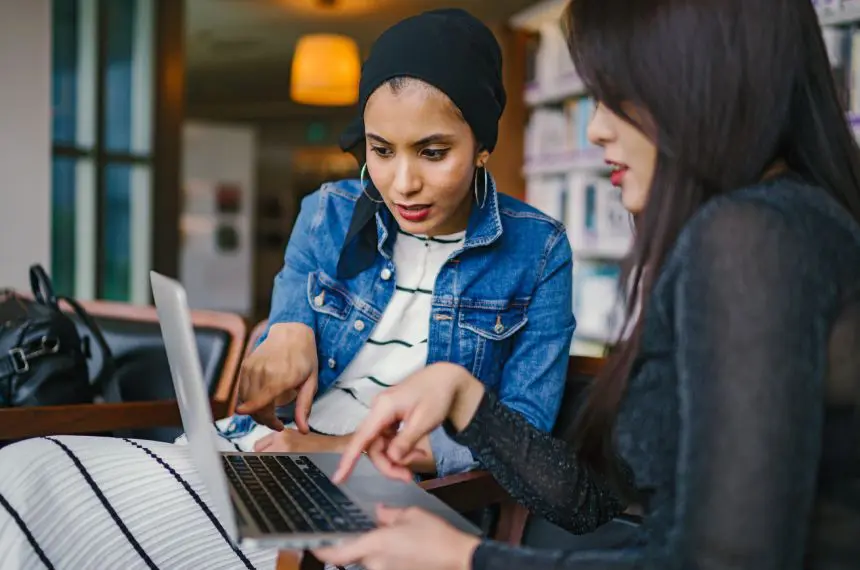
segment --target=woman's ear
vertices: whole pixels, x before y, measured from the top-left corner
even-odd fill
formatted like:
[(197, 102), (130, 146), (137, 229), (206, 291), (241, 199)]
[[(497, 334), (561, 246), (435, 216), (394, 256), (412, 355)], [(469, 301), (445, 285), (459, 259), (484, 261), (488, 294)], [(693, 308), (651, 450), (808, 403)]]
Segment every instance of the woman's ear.
[(490, 152), (486, 150), (480, 150), (477, 155), (476, 160), (476, 166), (480, 168), (485, 166), (490, 156)]

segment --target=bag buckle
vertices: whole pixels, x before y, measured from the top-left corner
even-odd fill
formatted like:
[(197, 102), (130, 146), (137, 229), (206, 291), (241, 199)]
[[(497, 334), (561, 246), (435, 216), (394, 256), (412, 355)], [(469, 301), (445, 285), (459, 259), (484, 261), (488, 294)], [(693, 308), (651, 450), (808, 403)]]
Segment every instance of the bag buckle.
[(30, 371), (30, 360), (38, 357), (56, 353), (59, 349), (60, 345), (59, 340), (46, 337), (41, 337), (39, 346), (34, 350), (28, 353), (19, 347), (11, 349), (8, 353), (13, 369), (16, 374), (22, 374)]
[(22, 348), (13, 348), (8, 352), (14, 373), (19, 374), (25, 373), (29, 371), (29, 362), (26, 354)]

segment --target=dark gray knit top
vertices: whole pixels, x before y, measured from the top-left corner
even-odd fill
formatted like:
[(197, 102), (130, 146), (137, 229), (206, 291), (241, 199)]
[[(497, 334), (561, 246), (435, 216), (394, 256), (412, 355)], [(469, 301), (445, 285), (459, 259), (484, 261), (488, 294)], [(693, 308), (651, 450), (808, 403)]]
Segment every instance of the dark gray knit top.
[[(634, 473), (636, 487), (649, 497), (637, 547), (613, 551), (548, 552), (516, 549), (488, 541), (481, 544), (473, 559), (473, 569), (719, 569), (790, 570), (802, 568), (860, 568), (860, 424), (855, 413), (860, 383), (860, 274), (860, 227), (827, 193), (788, 175), (710, 201), (684, 228), (658, 277), (644, 318), (642, 347), (616, 426), (617, 449)], [(536, 430), (487, 392), (472, 423), (456, 436), (511, 493), (533, 511), (576, 533), (588, 532), (614, 517), (624, 508), (603, 482), (581, 466), (569, 445)]]

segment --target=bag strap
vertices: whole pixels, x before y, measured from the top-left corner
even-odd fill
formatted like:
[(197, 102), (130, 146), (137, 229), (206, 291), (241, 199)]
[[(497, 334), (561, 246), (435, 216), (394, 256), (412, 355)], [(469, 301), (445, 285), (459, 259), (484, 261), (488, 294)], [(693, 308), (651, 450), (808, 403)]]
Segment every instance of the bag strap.
[(98, 393), (104, 396), (108, 402), (121, 402), (118, 386), (112, 380), (116, 372), (116, 368), (112, 352), (96, 322), (78, 302), (70, 297), (61, 296), (57, 298), (68, 303), (83, 325), (96, 341), (102, 354), (102, 367), (98, 374), (93, 378), (91, 384)]
[(59, 310), (57, 297), (55, 294), (52, 282), (42, 265), (38, 264), (32, 264), (29, 270), (29, 276), (32, 291), (36, 301), (41, 304), (49, 306)]

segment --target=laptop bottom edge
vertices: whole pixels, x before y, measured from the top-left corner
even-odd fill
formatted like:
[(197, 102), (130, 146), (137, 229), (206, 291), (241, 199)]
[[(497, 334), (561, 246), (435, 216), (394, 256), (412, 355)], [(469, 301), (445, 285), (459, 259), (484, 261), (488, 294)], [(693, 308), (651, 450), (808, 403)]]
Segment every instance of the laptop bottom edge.
[(303, 534), (293, 533), (280, 535), (276, 534), (240, 538), (239, 545), (243, 547), (260, 548), (275, 548), (283, 550), (303, 550), (337, 545), (345, 541), (359, 537), (363, 533), (357, 532), (355, 533), (321, 533)]

